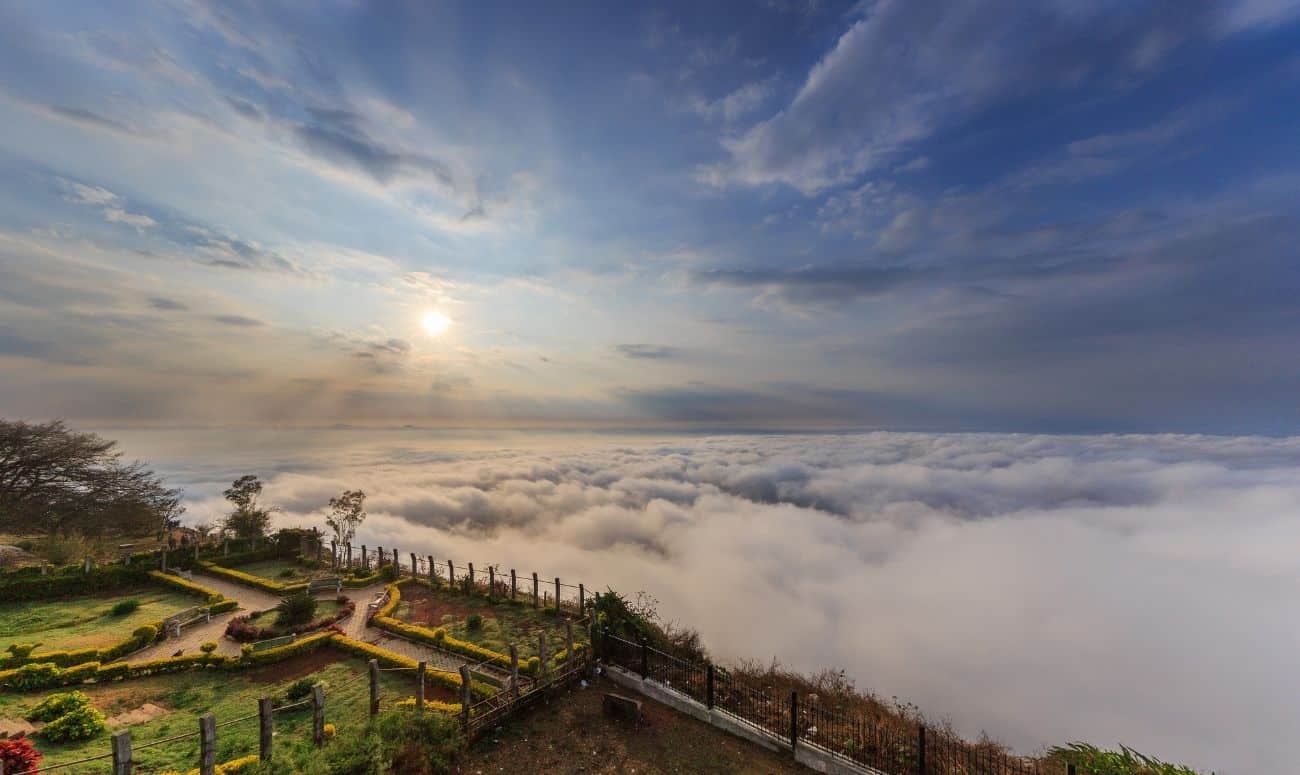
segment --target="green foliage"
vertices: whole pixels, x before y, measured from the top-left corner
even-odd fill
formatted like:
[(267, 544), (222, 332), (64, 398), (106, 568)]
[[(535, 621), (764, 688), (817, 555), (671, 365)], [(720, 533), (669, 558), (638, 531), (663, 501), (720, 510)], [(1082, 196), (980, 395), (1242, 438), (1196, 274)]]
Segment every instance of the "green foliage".
[(48, 722), (75, 709), (90, 705), (90, 698), (79, 690), (70, 692), (53, 694), (47, 697), (23, 716), (28, 722)]
[(6, 650), (16, 659), (22, 660), (28, 658), (33, 650), (41, 644), (11, 644)]
[(143, 643), (149, 643), (153, 641), (157, 638), (160, 629), (154, 625), (142, 625), (133, 632), (133, 638)]
[(420, 775), (431, 775), (448, 772), (457, 754), (465, 743), (458, 723), (447, 715), (436, 713), (419, 713), (405, 709), (396, 709), (380, 715), (376, 724), (385, 757), (392, 771)]
[(200, 651), (205, 654), (212, 654), (218, 647), (218, 643), (214, 641), (207, 641), (200, 645)]
[(305, 591), (283, 598), (275, 608), (277, 615), (277, 623), (284, 626), (309, 623), (314, 617), (317, 607), (317, 600)]
[(344, 545), (349, 543), (353, 540), (357, 529), (367, 516), (364, 510), (365, 493), (360, 490), (345, 490), (341, 496), (329, 500), (330, 515), (326, 519), (326, 524), (331, 530), (338, 545)]
[(481, 615), (474, 612), (467, 617), (466, 624), (467, 629), (474, 631), (482, 630), (483, 625), (483, 619)]
[(88, 589), (105, 592), (124, 587), (139, 585), (148, 580), (148, 573), (143, 566), (110, 565), (94, 569), (89, 575), (79, 572), (44, 576), (8, 575), (0, 583), (0, 603), (46, 600), (85, 595)]
[(90, 706), (88, 702), (69, 711), (47, 723), (40, 731), (39, 735), (46, 740), (57, 743), (87, 739), (95, 737), (106, 731), (105, 718), (102, 712)]
[(137, 599), (132, 598), (130, 599), (122, 600), (113, 605), (110, 611), (110, 615), (117, 617), (125, 616), (139, 609), (141, 602)]
[(36, 771), (39, 761), (43, 758), (43, 754), (37, 750), (28, 737), (15, 737), (17, 738), (0, 739), (0, 762), (3, 766), (3, 771), (14, 773)]
[(314, 684), (313, 680), (309, 678), (301, 678), (290, 685), (286, 691), (286, 698), (291, 703), (299, 701), (304, 699), (311, 695)]
[(379, 569), (379, 576), (386, 582), (392, 582), (397, 580), (400, 574), (399, 567), (395, 564), (386, 564)]
[(1075, 763), (1079, 775), (1201, 775), (1189, 767), (1171, 764), (1122, 746), (1119, 751), (1104, 750), (1090, 744), (1076, 742), (1065, 746), (1055, 746), (1046, 753), (1051, 760)]
[(29, 663), (13, 670), (0, 672), (0, 686), (10, 687), (22, 691), (37, 689), (53, 685), (53, 681), (61, 672), (59, 667), (53, 663)]

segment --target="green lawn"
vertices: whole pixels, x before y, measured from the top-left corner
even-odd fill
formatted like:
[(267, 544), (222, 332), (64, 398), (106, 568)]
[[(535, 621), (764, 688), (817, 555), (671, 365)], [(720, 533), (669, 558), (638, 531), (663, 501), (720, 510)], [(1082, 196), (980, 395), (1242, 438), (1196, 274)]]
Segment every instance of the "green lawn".
[[(0, 604), (0, 651), (15, 643), (41, 643), (41, 647), (34, 652), (109, 646), (126, 639), (141, 625), (155, 623), (174, 613), (200, 604), (199, 598), (156, 587), (144, 587), (139, 589), (107, 595), (46, 601)], [(113, 616), (109, 611), (116, 602), (134, 598), (142, 604), (135, 612), (122, 616)]]
[[(150, 702), (167, 710), (167, 714), (141, 724), (130, 724), (136, 772), (157, 773), (171, 769), (185, 772), (198, 765), (198, 737), (145, 748), (145, 743), (199, 730), (197, 717), (209, 711), (216, 714), (219, 763), (258, 752), (258, 722), (256, 718), (226, 726), (221, 723), (257, 713), (257, 698), (271, 696), (275, 705), (289, 704), (284, 695), (288, 687), (301, 677), (325, 684), (326, 720), (339, 728), (366, 723), (368, 688), (364, 661), (325, 650), (251, 671), (232, 673), (215, 669), (80, 687), (106, 716), (132, 711)], [(275, 714), (275, 750), (286, 752), (292, 748), (305, 749), (311, 747), (311, 710), (307, 707)], [(60, 745), (44, 744), (38, 734), (33, 741), (46, 755), (41, 768), (111, 751), (109, 732), (95, 739)], [(381, 672), (381, 706), (390, 707), (396, 700), (414, 695), (413, 672)], [(0, 694), (0, 718), (18, 718), (50, 692), (35, 694)], [(104, 773), (108, 769), (103, 761), (59, 771), (71, 773)], [(429, 688), (429, 698), (456, 701), (447, 690)]]
[(253, 562), (231, 567), (233, 569), (245, 573), (281, 583), (288, 584), (307, 581), (316, 577), (323, 577), (331, 575), (328, 568), (313, 570), (304, 567), (291, 560), (285, 559), (272, 559)]
[[(423, 585), (408, 584), (401, 588), (401, 601), (394, 615), (398, 619), (432, 628), (443, 627), (450, 636), (506, 654), (511, 643), (515, 643), (521, 660), (537, 654), (538, 632), (546, 632), (549, 654), (555, 654), (566, 646), (564, 620), (535, 610), (531, 606), (501, 603), (489, 604), (481, 595), (469, 596), (443, 588), (433, 589)], [(587, 643), (589, 639), (586, 626), (574, 624), (574, 643)], [(481, 629), (471, 631), (467, 624), (468, 615), (476, 613), (483, 619)]]

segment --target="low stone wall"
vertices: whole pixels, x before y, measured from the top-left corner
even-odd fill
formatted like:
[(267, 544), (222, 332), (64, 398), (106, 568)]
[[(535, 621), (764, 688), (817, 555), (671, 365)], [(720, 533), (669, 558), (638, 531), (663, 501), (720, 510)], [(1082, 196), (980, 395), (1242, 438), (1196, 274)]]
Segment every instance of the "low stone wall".
[[(711, 710), (701, 703), (653, 680), (643, 680), (640, 676), (613, 665), (603, 664), (602, 669), (609, 678), (619, 685), (748, 741), (774, 751), (790, 751), (789, 741), (718, 709)], [(829, 775), (889, 775), (878, 770), (849, 762), (811, 744), (801, 742), (795, 749), (794, 756), (795, 760), (815, 771)]]

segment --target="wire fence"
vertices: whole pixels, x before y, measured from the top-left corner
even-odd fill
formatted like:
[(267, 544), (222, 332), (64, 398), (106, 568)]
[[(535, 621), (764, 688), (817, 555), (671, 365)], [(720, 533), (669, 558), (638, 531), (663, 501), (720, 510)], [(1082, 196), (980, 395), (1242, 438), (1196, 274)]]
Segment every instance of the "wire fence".
[(721, 711), (785, 743), (792, 749), (807, 745), (833, 757), (893, 775), (1065, 775), (1068, 766), (1009, 754), (996, 745), (972, 743), (921, 725), (833, 711), (819, 705), (815, 694), (802, 697), (795, 691), (785, 693), (757, 684), (721, 667), (688, 661), (636, 642), (609, 635), (599, 637), (598, 650), (601, 659), (686, 696), (713, 710)]

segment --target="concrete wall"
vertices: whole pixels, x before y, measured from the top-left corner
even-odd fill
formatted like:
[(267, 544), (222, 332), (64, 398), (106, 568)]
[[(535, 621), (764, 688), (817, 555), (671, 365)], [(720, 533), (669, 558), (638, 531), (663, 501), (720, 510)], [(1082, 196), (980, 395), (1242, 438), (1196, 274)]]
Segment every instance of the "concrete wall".
[[(602, 664), (601, 668), (607, 676), (617, 684), (701, 721), (712, 725), (738, 737), (773, 751), (790, 751), (789, 740), (775, 735), (717, 708), (711, 710), (704, 705), (687, 696), (653, 680), (644, 680), (638, 675), (613, 665)], [(795, 749), (794, 756), (795, 760), (815, 771), (829, 775), (889, 775), (875, 769), (850, 763), (816, 746), (801, 742)]]

